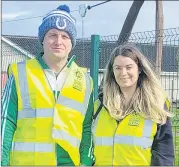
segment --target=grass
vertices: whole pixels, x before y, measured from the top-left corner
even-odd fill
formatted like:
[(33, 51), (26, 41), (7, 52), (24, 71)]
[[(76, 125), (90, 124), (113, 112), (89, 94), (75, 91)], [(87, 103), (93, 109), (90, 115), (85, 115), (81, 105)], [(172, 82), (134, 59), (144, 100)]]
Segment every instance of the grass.
[(176, 115), (172, 118), (172, 126), (173, 136), (174, 142), (175, 158), (175, 166), (179, 166), (179, 109), (175, 108), (172, 108), (172, 112)]
[(173, 130), (173, 139), (174, 141), (173, 140), (174, 144), (175, 156), (175, 165), (178, 166), (179, 166), (179, 125), (177, 126), (172, 126)]

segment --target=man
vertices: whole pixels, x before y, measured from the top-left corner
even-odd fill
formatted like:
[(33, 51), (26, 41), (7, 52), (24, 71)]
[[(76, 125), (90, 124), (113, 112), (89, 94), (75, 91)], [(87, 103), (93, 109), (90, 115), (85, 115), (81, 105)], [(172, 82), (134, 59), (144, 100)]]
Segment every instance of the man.
[(92, 80), (85, 69), (78, 66), (74, 61), (74, 57), (67, 61), (71, 49), (75, 46), (76, 40), (76, 34), (75, 19), (71, 16), (69, 7), (65, 5), (61, 5), (57, 9), (50, 12), (44, 17), (38, 33), (39, 40), (43, 46), (44, 53), (33, 59), (10, 65), (9, 70), (9, 78), (5, 88), (2, 100), (2, 160), (1, 165), (5, 166), (10, 165), (61, 165), (65, 166), (84, 165), (92, 165), (94, 160), (93, 153), (93, 148), (91, 136), (91, 130), (93, 106)]

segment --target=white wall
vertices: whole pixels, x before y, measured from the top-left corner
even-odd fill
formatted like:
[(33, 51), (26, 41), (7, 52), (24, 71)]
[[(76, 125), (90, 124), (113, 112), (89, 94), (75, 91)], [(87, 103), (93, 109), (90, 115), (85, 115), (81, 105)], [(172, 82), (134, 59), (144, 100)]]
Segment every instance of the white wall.
[[(178, 101), (179, 103), (179, 73), (175, 72), (162, 72), (161, 77), (161, 83), (163, 87), (166, 91), (167, 94), (170, 99), (174, 102)], [(102, 79), (103, 75), (103, 73), (102, 71), (104, 70), (100, 70), (98, 78), (98, 84), (99, 86)]]
[(167, 94), (171, 99), (171, 100), (175, 102), (177, 100), (179, 103), (179, 71), (178, 73), (176, 72), (162, 72), (161, 77), (161, 83), (164, 89), (166, 90)]
[(16, 63), (24, 60), (28, 57), (27, 56), (23, 54), (19, 51), (14, 48), (5, 42), (1, 40), (2, 44), (2, 50), (1, 54), (2, 58), (1, 56), (2, 66), (1, 71), (5, 71), (3, 72), (7, 71), (8, 65), (12, 63)]

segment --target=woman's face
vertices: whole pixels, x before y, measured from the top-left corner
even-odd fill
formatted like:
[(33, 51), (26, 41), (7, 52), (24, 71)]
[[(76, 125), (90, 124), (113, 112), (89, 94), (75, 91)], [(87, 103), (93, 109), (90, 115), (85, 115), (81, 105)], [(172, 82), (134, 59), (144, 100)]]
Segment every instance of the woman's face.
[(118, 84), (120, 88), (125, 88), (134, 87), (136, 88), (137, 83), (139, 75), (139, 71), (138, 66), (131, 58), (123, 56), (117, 56), (114, 61), (113, 68), (114, 74), (116, 81)]

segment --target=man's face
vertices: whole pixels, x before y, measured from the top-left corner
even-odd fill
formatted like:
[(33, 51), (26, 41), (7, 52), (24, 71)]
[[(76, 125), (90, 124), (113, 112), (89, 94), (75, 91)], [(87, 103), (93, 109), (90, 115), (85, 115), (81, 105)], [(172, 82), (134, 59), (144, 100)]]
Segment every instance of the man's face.
[(57, 60), (57, 61), (65, 59), (68, 59), (68, 56), (72, 48), (72, 45), (71, 40), (67, 32), (58, 30), (56, 29), (50, 29), (46, 34), (43, 41), (44, 55), (51, 59)]

